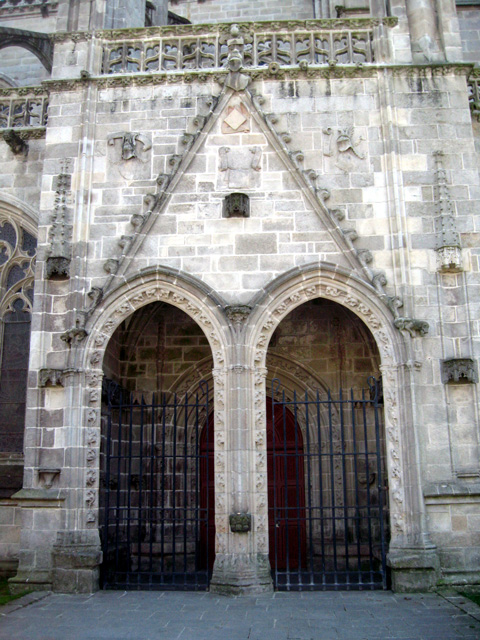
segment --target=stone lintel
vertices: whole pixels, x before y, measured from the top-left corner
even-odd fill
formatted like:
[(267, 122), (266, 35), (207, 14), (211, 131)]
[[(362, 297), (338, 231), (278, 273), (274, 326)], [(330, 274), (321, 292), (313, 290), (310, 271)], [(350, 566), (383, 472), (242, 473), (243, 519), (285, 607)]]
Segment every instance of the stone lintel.
[(232, 595), (251, 594), (269, 592), (273, 591), (273, 586), (270, 571), (270, 563), (266, 554), (217, 554), (215, 561), (212, 579), (210, 585), (210, 592), (228, 595)]

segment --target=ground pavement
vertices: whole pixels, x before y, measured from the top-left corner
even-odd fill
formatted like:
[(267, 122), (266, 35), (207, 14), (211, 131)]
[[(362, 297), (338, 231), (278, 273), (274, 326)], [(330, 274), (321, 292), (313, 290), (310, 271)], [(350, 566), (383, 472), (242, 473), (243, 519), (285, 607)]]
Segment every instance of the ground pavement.
[(140, 592), (102, 591), (89, 596), (34, 593), (0, 608), (0, 640), (283, 640), (435, 640), (480, 639), (480, 608), (451, 590), (439, 594), (395, 594), (391, 592), (330, 592), (276, 593), (271, 595), (230, 597), (194, 592)]

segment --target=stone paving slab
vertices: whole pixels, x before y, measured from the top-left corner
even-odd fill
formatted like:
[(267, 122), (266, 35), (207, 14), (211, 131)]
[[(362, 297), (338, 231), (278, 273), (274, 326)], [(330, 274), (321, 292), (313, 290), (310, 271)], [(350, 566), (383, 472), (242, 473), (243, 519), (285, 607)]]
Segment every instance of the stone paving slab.
[(52, 594), (30, 595), (0, 609), (0, 640), (378, 640), (480, 640), (480, 608), (454, 593), (438, 594), (394, 594), (390, 592), (331, 592), (279, 593), (258, 596), (224, 597), (208, 593), (174, 592), (138, 592), (102, 591), (89, 596)]

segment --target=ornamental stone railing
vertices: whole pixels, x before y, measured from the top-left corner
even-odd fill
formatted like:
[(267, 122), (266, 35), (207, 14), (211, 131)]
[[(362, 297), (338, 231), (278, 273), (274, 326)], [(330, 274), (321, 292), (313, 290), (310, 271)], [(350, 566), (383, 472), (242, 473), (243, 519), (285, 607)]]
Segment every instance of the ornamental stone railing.
[[(480, 75), (471, 75), (468, 81), (469, 103), (473, 118), (474, 116), (480, 123)], [(480, 73), (476, 70), (476, 74)]]
[(0, 129), (12, 129), (45, 127), (47, 122), (48, 96), (44, 90), (40, 89), (41, 93), (37, 93), (29, 87), (27, 92), (23, 89), (0, 89)]
[[(334, 65), (338, 64), (361, 65), (375, 62), (374, 29), (380, 25), (393, 26), (395, 18), (375, 19), (305, 21), (239, 24), (240, 34), (244, 41), (244, 68), (256, 68), (274, 65), (280, 67)], [(229, 30), (231, 25), (219, 24), (215, 25), (188, 25), (177, 27), (176, 33), (170, 30), (146, 29), (139, 33), (132, 30), (131, 35), (121, 31), (111, 32), (106, 36), (112, 39), (104, 45), (102, 74), (158, 72), (219, 69), (227, 66)]]

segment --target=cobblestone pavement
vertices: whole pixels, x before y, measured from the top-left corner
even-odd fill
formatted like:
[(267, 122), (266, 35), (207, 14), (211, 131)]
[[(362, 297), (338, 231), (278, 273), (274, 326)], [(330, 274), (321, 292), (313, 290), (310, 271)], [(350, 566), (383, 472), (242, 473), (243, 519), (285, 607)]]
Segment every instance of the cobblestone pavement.
[(112, 591), (96, 593), (90, 596), (49, 594), (31, 594), (0, 609), (0, 640), (7, 640), (314, 640), (435, 640), (480, 639), (480, 608), (451, 591), (443, 594), (394, 594), (390, 592), (336, 592), (276, 593), (272, 595), (227, 597), (206, 593), (178, 592), (129, 592)]

